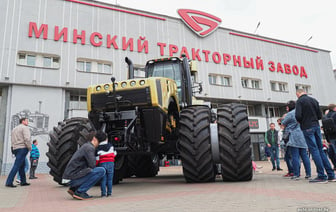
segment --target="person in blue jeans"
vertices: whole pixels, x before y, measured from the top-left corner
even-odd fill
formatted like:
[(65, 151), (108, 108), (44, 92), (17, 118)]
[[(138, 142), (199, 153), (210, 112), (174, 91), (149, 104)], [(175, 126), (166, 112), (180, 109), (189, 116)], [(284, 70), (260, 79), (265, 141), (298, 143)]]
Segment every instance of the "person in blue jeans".
[(13, 166), (7, 178), (5, 186), (13, 188), (16, 187), (13, 183), (16, 174), (19, 172), (21, 182), (20, 183), (21, 186), (29, 186), (30, 184), (26, 182), (25, 167), (25, 159), (28, 153), (31, 149), (30, 131), (28, 127), (28, 119), (26, 118), (22, 118), (19, 120), (20, 124), (13, 129), (11, 136), (11, 145), (12, 151), (16, 158)]
[(285, 127), (285, 131), (290, 133), (289, 135), (289, 139), (286, 145), (288, 146), (292, 156), (293, 176), (290, 178), (294, 180), (299, 180), (300, 178), (300, 158), (302, 159), (305, 170), (305, 175), (306, 173), (305, 179), (310, 179), (311, 177), (311, 168), (307, 150), (308, 147), (305, 140), (303, 133), (300, 128), (300, 124), (296, 121), (295, 114), (295, 101), (289, 101), (286, 106), (286, 108), (288, 112), (287, 114), (282, 121), (282, 125), (286, 126)]
[(317, 100), (307, 95), (303, 89), (298, 89), (296, 92), (298, 99), (296, 103), (296, 107), (295, 114), (296, 119), (300, 124), (301, 130), (302, 130), (311, 155), (315, 164), (317, 171), (317, 177), (308, 182), (315, 183), (319, 183), (336, 182), (334, 170), (331, 167), (331, 165), (327, 157), (322, 148), (322, 139), (320, 126), (319, 121), (322, 117), (322, 113), (320, 109), (319, 104)]
[(63, 181), (70, 181), (70, 188), (68, 192), (72, 197), (79, 200), (83, 200), (93, 198), (89, 194), (88, 196), (87, 191), (99, 181), (103, 178), (106, 172), (103, 167), (96, 167), (95, 149), (98, 147), (99, 143), (98, 139), (95, 137), (97, 132), (91, 132), (88, 136), (88, 140), (91, 141), (82, 145), (75, 153), (72, 157), (67, 165), (63, 174)]
[(273, 167), (272, 170), (273, 171), (277, 169), (278, 171), (282, 171), (281, 167), (280, 169), (279, 151), (278, 132), (275, 128), (275, 124), (273, 123), (270, 124), (270, 128), (265, 134), (265, 142), (268, 147), (269, 147), (271, 154), (271, 162)]
[(96, 136), (100, 143), (97, 149), (96, 164), (100, 167), (104, 167), (106, 171), (106, 175), (102, 178), (101, 185), (101, 195), (102, 197), (107, 196), (107, 197), (112, 195), (112, 189), (114, 170), (114, 160), (117, 153), (115, 152), (113, 147), (111, 143), (108, 142), (107, 135), (105, 132), (99, 131)]
[(285, 154), (284, 159), (286, 163), (288, 171), (288, 173), (283, 176), (285, 177), (290, 177), (294, 176), (294, 171), (292, 163), (292, 159), (291, 150), (289, 146), (286, 146), (285, 149)]
[[(25, 167), (24, 169), (25, 175), (29, 169), (29, 163), (27, 157), (25, 159)], [(19, 173), (19, 171), (16, 176), (17, 180), (16, 178), (16, 182), (20, 184), (21, 183), (21, 179)]]

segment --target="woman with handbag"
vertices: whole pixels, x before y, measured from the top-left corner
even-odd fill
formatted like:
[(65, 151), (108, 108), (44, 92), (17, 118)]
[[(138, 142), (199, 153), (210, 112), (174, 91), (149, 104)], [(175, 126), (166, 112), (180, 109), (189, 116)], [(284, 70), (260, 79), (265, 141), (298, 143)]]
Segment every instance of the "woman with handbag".
[(308, 147), (305, 140), (303, 133), (300, 128), (300, 124), (297, 121), (295, 117), (295, 101), (289, 101), (286, 106), (286, 109), (288, 112), (284, 119), (282, 121), (282, 125), (286, 126), (285, 127), (285, 132), (289, 134), (288, 137), (287, 147), (290, 147), (290, 149), (292, 157), (292, 163), (294, 172), (294, 176), (290, 179), (297, 180), (301, 179), (300, 178), (300, 156), (302, 160), (304, 165), (305, 171), (305, 175), (306, 173), (305, 179), (310, 179), (311, 177), (311, 167), (310, 162), (307, 151)]

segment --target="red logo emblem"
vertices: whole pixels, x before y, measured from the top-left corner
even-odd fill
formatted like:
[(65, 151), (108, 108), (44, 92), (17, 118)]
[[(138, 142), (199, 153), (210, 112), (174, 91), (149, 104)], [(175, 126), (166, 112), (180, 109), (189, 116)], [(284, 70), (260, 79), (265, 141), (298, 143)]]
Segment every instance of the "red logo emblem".
[(179, 9), (177, 12), (188, 27), (193, 30), (196, 34), (202, 37), (208, 36), (210, 34), (216, 30), (221, 22), (221, 19), (217, 17), (204, 12), (188, 9)]

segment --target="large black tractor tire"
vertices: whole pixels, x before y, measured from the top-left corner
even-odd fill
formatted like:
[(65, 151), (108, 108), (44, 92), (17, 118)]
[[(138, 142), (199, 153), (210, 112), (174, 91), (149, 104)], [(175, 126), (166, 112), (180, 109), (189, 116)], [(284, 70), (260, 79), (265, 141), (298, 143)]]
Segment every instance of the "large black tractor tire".
[(137, 156), (136, 167), (135, 172), (135, 176), (138, 177), (153, 177), (157, 175), (159, 170), (159, 156), (156, 154), (153, 154), (149, 155), (145, 155)]
[(215, 179), (215, 165), (212, 158), (211, 148), (210, 131), (210, 122), (211, 118), (210, 113), (210, 109), (205, 106), (192, 106), (181, 111), (179, 124), (180, 124), (178, 145), (178, 149), (180, 154), (183, 168), (183, 171), (186, 182), (190, 183), (209, 182), (213, 182)]
[(128, 165), (128, 159), (127, 155), (116, 154), (118, 155), (115, 157), (114, 168), (113, 184), (119, 184), (122, 179), (126, 177), (127, 177), (127, 172), (128, 168), (127, 163)]
[(218, 133), (221, 167), (222, 177), (223, 181), (251, 181), (253, 174), (252, 168), (251, 151), (251, 143), (249, 131), (248, 117), (247, 115), (246, 106), (242, 104), (235, 104), (233, 103), (231, 104), (224, 105), (217, 109), (218, 127)]
[(135, 155), (127, 155), (127, 168), (124, 174), (123, 178), (129, 178), (135, 175), (136, 166), (137, 162), (137, 156)]
[(72, 156), (81, 145), (88, 141), (87, 138), (88, 134), (92, 131), (94, 131), (94, 127), (93, 127), (88, 119), (84, 118), (71, 118), (58, 123), (58, 126), (53, 129), (49, 134), (50, 136), (50, 140), (47, 144), (49, 148), (48, 152), (46, 154), (49, 159), (47, 164), (50, 169), (50, 173), (53, 177), (54, 181), (62, 185), (62, 176), (67, 165)]

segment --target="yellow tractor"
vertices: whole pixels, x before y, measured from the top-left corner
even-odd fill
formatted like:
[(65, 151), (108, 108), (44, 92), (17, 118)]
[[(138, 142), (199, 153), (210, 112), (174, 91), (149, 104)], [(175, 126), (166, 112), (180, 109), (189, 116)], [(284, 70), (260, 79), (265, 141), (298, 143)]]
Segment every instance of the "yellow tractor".
[(62, 185), (62, 175), (67, 164), (71, 157), (80, 145), (87, 141), (86, 136), (91, 130), (104, 130), (108, 135), (108, 139), (118, 152), (115, 162), (114, 183), (118, 183), (124, 178), (133, 176), (140, 177), (153, 177), (158, 175), (160, 160), (174, 158), (181, 159), (185, 181), (191, 183), (215, 181), (216, 174), (221, 174), (224, 181), (248, 181), (252, 179), (251, 144), (246, 106), (242, 104), (225, 104), (217, 108), (216, 112), (193, 96), (195, 92), (203, 90), (200, 84), (193, 87), (190, 63), (186, 57), (171, 57), (151, 60), (146, 63), (145, 70), (145, 78), (134, 78), (134, 70), (132, 61), (127, 58), (125, 59), (129, 67), (128, 80), (117, 81), (112, 77), (110, 83), (89, 86), (87, 90), (88, 118), (73, 118), (65, 120), (59, 123), (50, 134), (49, 149), (48, 153), (50, 172), (56, 182)]

